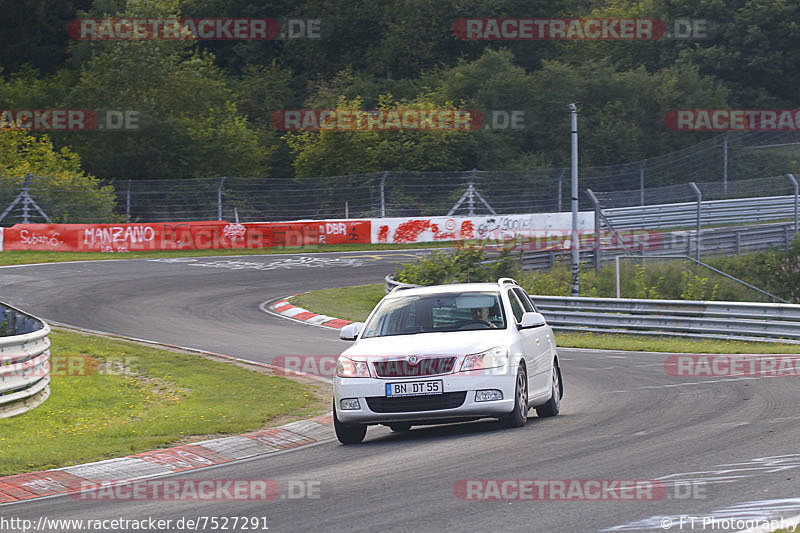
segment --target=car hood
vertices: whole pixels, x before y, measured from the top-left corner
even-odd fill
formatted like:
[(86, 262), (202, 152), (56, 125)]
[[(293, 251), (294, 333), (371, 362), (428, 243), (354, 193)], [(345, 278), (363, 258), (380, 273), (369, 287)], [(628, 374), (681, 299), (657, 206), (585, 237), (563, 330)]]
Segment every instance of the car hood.
[(498, 346), (507, 344), (508, 337), (507, 330), (479, 330), (475, 331), (423, 333), (404, 335), (368, 338), (359, 340), (352, 346), (341, 354), (358, 359), (363, 359), (376, 357), (418, 355), (463, 355), (477, 353)]

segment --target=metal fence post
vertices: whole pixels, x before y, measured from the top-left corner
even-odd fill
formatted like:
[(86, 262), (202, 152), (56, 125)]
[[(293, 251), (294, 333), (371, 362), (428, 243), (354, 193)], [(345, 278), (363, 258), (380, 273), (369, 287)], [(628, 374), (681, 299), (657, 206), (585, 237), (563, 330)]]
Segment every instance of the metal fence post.
[(645, 163), (643, 160), (640, 167), (640, 205), (643, 206), (645, 205), (645, 195), (644, 191), (645, 189), (644, 185), (645, 179)]
[(700, 260), (701, 242), (701, 220), (702, 198), (702, 193), (698, 187), (695, 182), (688, 183), (695, 193), (697, 197), (697, 209), (696, 232), (696, 257), (698, 261)]
[(557, 207), (558, 207), (557, 211), (560, 212), (562, 211), (562, 184), (563, 178), (566, 173), (567, 169), (568, 168), (564, 167), (559, 175), (558, 180), (558, 202)]
[(727, 196), (728, 188), (728, 133), (726, 132), (723, 138), (723, 193)]
[(798, 183), (793, 174), (789, 173), (787, 177), (792, 183), (794, 190), (795, 201), (794, 204), (794, 232), (797, 233), (799, 232), (798, 225), (799, 221), (798, 216), (798, 210), (800, 203), (800, 196), (798, 193)]
[(0, 221), (4, 220), (6, 216), (10, 214), (14, 208), (18, 204), (22, 201), (23, 221), (25, 223), (30, 223), (30, 208), (32, 205), (42, 217), (50, 224), (51, 220), (38, 204), (34, 201), (29, 192), (30, 187), (29, 186), (30, 178), (35, 177), (42, 178), (29, 173), (24, 176), (24, 180), (21, 192), (0, 215)]
[(221, 177), (220, 180), (217, 192), (218, 214), (218, 220), (222, 220), (222, 191), (223, 187), (226, 177)]
[(386, 216), (385, 213), (385, 181), (389, 171), (384, 171), (380, 181), (380, 217), (383, 218)]
[(594, 262), (595, 272), (599, 271), (601, 256), (601, 252), (600, 231), (601, 227), (600, 222), (600, 205), (598, 199), (591, 189), (587, 189), (587, 192), (594, 206), (594, 233), (595, 249)]
[(24, 182), (22, 188), (22, 203), (23, 223), (28, 224), (30, 220), (29, 217), (30, 202), (29, 189), (29, 183), (31, 174), (27, 174), (24, 179)]
[(474, 206), (475, 204), (473, 190), (474, 192), (474, 182), (477, 172), (477, 168), (473, 168), (470, 177), (469, 187), (468, 189), (470, 193), (468, 197), (468, 202), (469, 216), (474, 216)]
[(126, 223), (130, 223), (131, 194), (131, 184), (132, 180), (128, 178), (126, 197)]

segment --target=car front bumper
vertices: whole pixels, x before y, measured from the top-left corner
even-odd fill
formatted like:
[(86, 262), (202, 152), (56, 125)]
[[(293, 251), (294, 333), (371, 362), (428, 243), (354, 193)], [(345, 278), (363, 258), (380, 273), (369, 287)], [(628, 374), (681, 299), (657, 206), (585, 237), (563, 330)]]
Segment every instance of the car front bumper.
[[(480, 372), (457, 373), (445, 375), (408, 378), (334, 378), (334, 397), (338, 420), (345, 423), (359, 423), (374, 424), (390, 422), (487, 417), (498, 417), (509, 413), (514, 409), (516, 376), (505, 373), (499, 376), (497, 370), (485, 370)], [(408, 381), (434, 381), (440, 379), (443, 383), (443, 393), (452, 397), (457, 393), (466, 392), (463, 402), (458, 407), (407, 411), (390, 408), (393, 412), (377, 412), (369, 407), (369, 403), (392, 406), (391, 401), (413, 398), (417, 408), (426, 401), (430, 401), (432, 405), (442, 402), (442, 395), (420, 396), (397, 398), (386, 398), (386, 384)], [(504, 399), (478, 402), (474, 399), (478, 390), (501, 390)], [(346, 410), (341, 409), (341, 399), (358, 398), (360, 409)], [(374, 398), (373, 402), (368, 402), (368, 398)]]

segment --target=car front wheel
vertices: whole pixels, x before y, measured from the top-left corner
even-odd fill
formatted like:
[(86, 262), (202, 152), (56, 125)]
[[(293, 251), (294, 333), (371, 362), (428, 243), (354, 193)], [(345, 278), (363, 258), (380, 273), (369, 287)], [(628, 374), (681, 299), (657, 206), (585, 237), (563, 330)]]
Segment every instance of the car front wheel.
[(554, 364), (552, 374), (552, 394), (550, 400), (536, 409), (538, 417), (550, 417), (558, 415), (560, 408), (560, 400), (562, 396), (563, 385), (560, 370), (557, 364)]
[(333, 410), (334, 427), (337, 438), (342, 444), (356, 444), (362, 442), (365, 436), (368, 427), (364, 424), (348, 424), (340, 422), (337, 415), (335, 404)]
[(527, 374), (524, 366), (520, 365), (517, 374), (515, 390), (515, 399), (514, 410), (500, 419), (502, 427), (511, 428), (523, 426), (527, 422), (528, 414), (528, 389)]

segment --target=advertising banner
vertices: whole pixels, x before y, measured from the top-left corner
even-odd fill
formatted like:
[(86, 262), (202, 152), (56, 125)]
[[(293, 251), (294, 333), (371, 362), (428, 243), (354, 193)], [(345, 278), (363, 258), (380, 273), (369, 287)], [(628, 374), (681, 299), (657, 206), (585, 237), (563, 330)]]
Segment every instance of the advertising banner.
[[(545, 213), (539, 214), (499, 215), (463, 217), (382, 218), (372, 220), (372, 243), (415, 243), (460, 240), (480, 240), (501, 241), (519, 238), (544, 239), (557, 245), (570, 238), (571, 224), (571, 213)], [(579, 212), (578, 228), (582, 233), (594, 231), (594, 212), (589, 212)]]
[(363, 220), (334, 220), (329, 221), (274, 222), (264, 223), (232, 223), (218, 221), (174, 223), (100, 224), (18, 224), (5, 230), (5, 250), (37, 250), (93, 252), (117, 252), (159, 250), (196, 250), (281, 247), (357, 243), (369, 243), (371, 238), (370, 222)]

